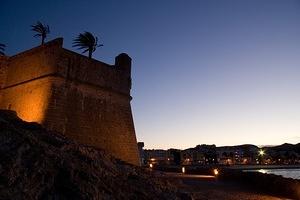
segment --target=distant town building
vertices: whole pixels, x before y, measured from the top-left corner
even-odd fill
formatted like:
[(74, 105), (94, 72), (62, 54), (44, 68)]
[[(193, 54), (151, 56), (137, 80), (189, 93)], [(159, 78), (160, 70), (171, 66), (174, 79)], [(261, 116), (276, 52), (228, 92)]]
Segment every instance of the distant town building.
[(145, 155), (143, 147), (144, 147), (144, 142), (138, 142), (138, 148), (140, 159), (140, 164), (142, 165), (146, 164), (145, 161)]
[(149, 164), (151, 163), (154, 165), (210, 165), (214, 164), (227, 165), (240, 165), (267, 164), (265, 165), (274, 164), (300, 164), (300, 143), (295, 145), (288, 144), (284, 144), (279, 146), (269, 147), (260, 148), (254, 145), (249, 144), (233, 146), (225, 146), (217, 147), (214, 145), (205, 145), (207, 144), (197, 145), (196, 147), (183, 150), (175, 149), (171, 149), (165, 150), (159, 149), (145, 150), (145, 162)]
[(218, 163), (221, 164), (225, 165), (244, 164), (255, 164), (258, 150), (258, 147), (257, 147), (253, 145), (240, 145), (236, 146), (227, 146), (217, 147)]
[(182, 151), (183, 163), (183, 164), (188, 165), (194, 164), (195, 165), (213, 164), (217, 163), (216, 145), (207, 145), (203, 144), (201, 145), (197, 145), (196, 147), (187, 149)]

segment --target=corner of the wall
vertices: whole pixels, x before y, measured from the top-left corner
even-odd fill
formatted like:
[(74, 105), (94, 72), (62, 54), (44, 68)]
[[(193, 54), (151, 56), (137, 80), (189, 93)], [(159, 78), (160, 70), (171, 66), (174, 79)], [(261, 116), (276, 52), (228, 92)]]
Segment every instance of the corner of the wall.
[(57, 38), (48, 42), (44, 44), (45, 46), (62, 48), (63, 46), (63, 39), (64, 38), (60, 37), (58, 38)]
[(0, 55), (0, 89), (2, 88), (6, 79), (6, 73), (7, 65), (9, 57), (8, 56)]
[(119, 55), (115, 57), (115, 66), (119, 68), (125, 72), (130, 75), (131, 73), (131, 67), (132, 59), (127, 55), (129, 54), (123, 53), (119, 54)]

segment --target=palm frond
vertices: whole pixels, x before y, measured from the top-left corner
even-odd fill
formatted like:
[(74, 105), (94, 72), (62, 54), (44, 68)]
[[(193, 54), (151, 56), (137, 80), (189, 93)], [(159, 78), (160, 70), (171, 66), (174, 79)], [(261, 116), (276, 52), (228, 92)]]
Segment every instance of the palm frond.
[(82, 52), (83, 53), (85, 53), (89, 51), (89, 49), (87, 49)]
[(2, 49), (6, 47), (6, 45), (1, 43), (0, 44), (0, 48)]
[(32, 29), (30, 29), (38, 34), (33, 35), (35, 36), (33, 37), (41, 37), (42, 41), (42, 45), (43, 44), (45, 39), (50, 32), (50, 30), (49, 25), (46, 25), (42, 24), (39, 20), (35, 25), (31, 25)]
[(6, 45), (1, 43), (0, 44), (0, 55), (6, 55), (4, 53)]
[(39, 37), (43, 36), (39, 33), (38, 33), (33, 36), (35, 37)]
[(92, 54), (96, 49), (96, 48), (104, 45), (98, 45), (98, 38), (93, 35), (92, 33), (85, 31), (84, 33), (80, 33), (73, 41), (73, 47), (78, 47), (77, 49), (81, 50), (84, 49), (83, 53), (89, 52), (89, 56), (90, 58)]

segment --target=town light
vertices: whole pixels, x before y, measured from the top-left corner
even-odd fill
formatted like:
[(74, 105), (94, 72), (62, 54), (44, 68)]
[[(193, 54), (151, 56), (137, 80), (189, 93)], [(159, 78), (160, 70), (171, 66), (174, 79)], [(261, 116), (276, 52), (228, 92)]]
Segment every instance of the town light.
[(185, 173), (185, 167), (182, 167), (182, 173)]
[(153, 168), (153, 164), (151, 162), (149, 166), (151, 168)]
[(213, 172), (216, 177), (219, 173), (219, 170), (218, 169), (214, 169)]
[(258, 153), (259, 153), (260, 156), (263, 156), (265, 153), (263, 149), (260, 149)]

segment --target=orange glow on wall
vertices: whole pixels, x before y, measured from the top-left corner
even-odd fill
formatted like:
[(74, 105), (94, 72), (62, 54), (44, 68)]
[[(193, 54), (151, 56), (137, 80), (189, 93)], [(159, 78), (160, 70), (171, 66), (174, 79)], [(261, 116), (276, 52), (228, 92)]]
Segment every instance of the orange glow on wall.
[(1, 100), (1, 108), (15, 110), (20, 118), (25, 121), (42, 123), (45, 117), (45, 115), (49, 101), (51, 93), (51, 85), (49, 81), (45, 80), (41, 80), (37, 81), (34, 81), (30, 83), (18, 86), (12, 88), (8, 88), (4, 93), (3, 97)]
[(25, 121), (33, 122), (37, 122), (42, 123), (44, 119), (46, 110), (50, 96), (49, 88), (45, 89), (37, 91), (28, 98), (25, 98), (20, 101), (20, 104), (24, 105), (24, 107), (20, 109), (19, 110), (19, 117)]

